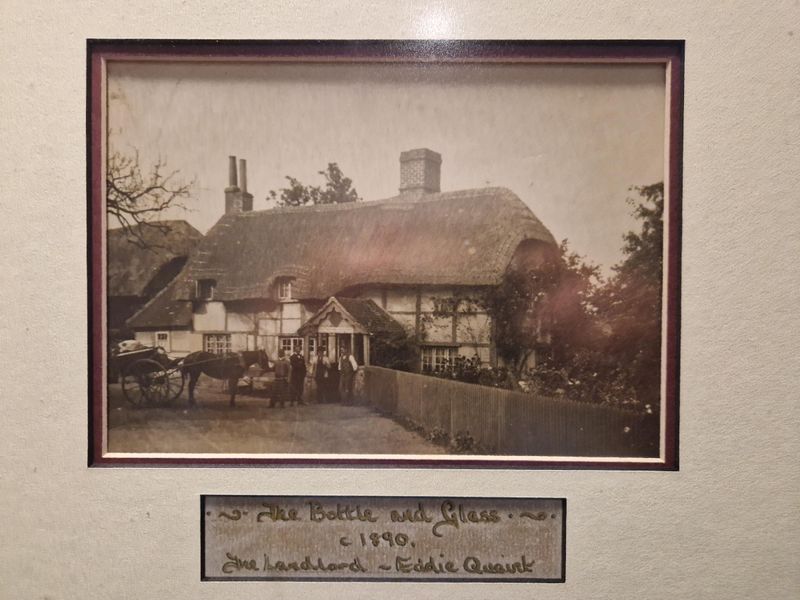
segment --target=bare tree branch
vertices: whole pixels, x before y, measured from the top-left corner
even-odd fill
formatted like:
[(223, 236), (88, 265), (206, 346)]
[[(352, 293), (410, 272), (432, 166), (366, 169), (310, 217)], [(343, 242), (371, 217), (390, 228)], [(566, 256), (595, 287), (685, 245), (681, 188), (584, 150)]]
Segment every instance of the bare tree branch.
[(191, 188), (195, 185), (194, 180), (187, 182), (180, 180), (178, 170), (166, 171), (167, 165), (160, 157), (148, 172), (143, 172), (138, 151), (134, 151), (134, 155), (126, 155), (116, 151), (108, 157), (106, 179), (106, 210), (109, 217), (113, 217), (123, 229), (129, 242), (141, 248), (154, 250), (165, 247), (157, 241), (159, 236), (164, 237), (170, 233), (171, 227), (160, 219), (161, 213), (170, 208), (186, 209), (184, 202), (190, 195)]

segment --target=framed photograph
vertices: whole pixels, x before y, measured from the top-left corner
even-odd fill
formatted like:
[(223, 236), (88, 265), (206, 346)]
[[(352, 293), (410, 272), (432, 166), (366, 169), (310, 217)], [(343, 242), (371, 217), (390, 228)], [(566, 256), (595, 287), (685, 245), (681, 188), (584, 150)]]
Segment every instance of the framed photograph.
[(197, 41), (89, 40), (87, 59), (87, 130), (90, 298), (89, 465), (270, 465), (419, 467), (677, 469), (683, 63), (683, 42), (347, 41)]

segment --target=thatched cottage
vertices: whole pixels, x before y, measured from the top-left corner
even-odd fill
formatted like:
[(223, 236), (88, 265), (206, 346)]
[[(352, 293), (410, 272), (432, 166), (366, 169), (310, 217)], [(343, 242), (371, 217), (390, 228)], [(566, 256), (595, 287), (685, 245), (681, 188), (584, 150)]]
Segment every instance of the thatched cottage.
[(513, 192), (502, 187), (440, 192), (440, 154), (424, 148), (401, 153), (399, 195), (384, 200), (255, 211), (246, 186), (246, 164), (231, 157), (229, 186), (226, 190), (226, 212), (205, 237), (179, 276), (127, 322), (142, 342), (152, 344), (168, 335), (170, 351), (183, 353), (201, 349), (215, 352), (262, 348), (272, 355), (279, 349), (300, 348), (307, 356), (323, 345), (334, 357), (341, 346), (350, 347), (361, 365), (370, 361), (370, 343), (378, 335), (405, 330), (420, 347), (421, 368), (433, 368), (460, 353), (496, 364), (490, 316), (480, 307), (461, 304), (450, 313), (442, 313), (443, 300), (497, 285), (510, 265), (541, 260), (556, 248), (551, 233)]
[(125, 322), (129, 318), (179, 274), (187, 262), (188, 257), (202, 237), (200, 232), (184, 220), (159, 221), (159, 227), (137, 224), (129, 231), (122, 228), (112, 228), (107, 231), (107, 307), (109, 340), (113, 341), (129, 337), (130, 333), (125, 329)]

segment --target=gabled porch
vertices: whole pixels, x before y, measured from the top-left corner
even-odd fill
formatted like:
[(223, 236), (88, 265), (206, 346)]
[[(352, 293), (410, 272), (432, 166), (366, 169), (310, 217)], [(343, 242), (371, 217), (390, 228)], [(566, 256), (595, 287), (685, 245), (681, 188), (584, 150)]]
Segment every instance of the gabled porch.
[(352, 353), (359, 365), (370, 365), (370, 356), (371, 340), (377, 335), (403, 332), (402, 326), (374, 302), (368, 299), (340, 298), (333, 296), (298, 329), (298, 334), (304, 338), (304, 347), (317, 349), (322, 348), (326, 350), (331, 361), (338, 361), (342, 348)]

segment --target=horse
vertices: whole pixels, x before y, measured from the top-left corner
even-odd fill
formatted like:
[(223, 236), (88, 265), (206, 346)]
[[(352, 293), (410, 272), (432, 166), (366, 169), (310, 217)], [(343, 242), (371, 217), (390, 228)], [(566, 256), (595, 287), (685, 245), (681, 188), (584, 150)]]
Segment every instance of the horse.
[(200, 375), (204, 374), (215, 379), (228, 381), (228, 388), (230, 392), (230, 407), (234, 407), (238, 381), (252, 364), (258, 364), (265, 372), (269, 367), (268, 354), (262, 349), (251, 351), (245, 351), (237, 353), (214, 354), (209, 352), (200, 351), (189, 354), (182, 360), (181, 371), (189, 376), (189, 407), (195, 407), (194, 390)]

